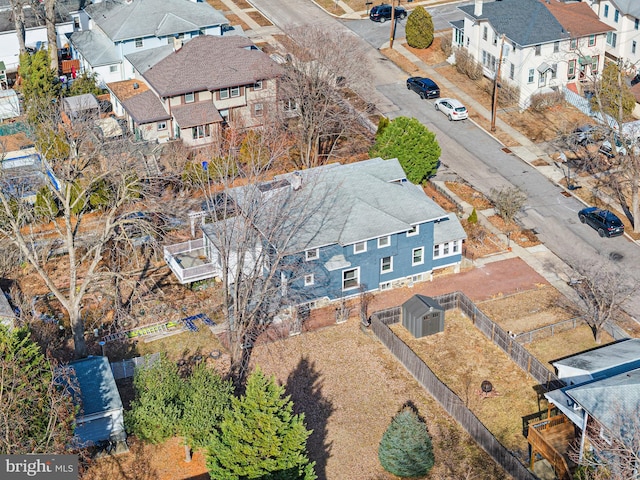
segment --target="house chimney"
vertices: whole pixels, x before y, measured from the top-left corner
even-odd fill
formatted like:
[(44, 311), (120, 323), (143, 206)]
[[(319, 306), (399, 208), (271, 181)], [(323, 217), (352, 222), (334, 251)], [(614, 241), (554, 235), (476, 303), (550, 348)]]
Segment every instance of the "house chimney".
[(173, 44), (174, 48), (173, 48), (175, 53), (176, 52), (180, 50), (182, 48), (183, 44), (182, 39), (178, 38), (179, 37), (174, 37)]
[(299, 190), (302, 186), (302, 176), (300, 172), (297, 171), (296, 170), (290, 180), (290, 183), (294, 191), (295, 191)]
[(474, 11), (474, 16), (478, 17), (482, 16), (483, 4), (483, 0), (475, 0)]

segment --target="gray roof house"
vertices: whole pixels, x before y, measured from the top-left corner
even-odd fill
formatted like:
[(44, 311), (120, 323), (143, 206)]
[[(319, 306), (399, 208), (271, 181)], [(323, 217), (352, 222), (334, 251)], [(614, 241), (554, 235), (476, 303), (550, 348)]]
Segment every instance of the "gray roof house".
[[(181, 283), (189, 283), (206, 278), (222, 277), (224, 267), (233, 276), (244, 253), (243, 268), (259, 268), (265, 262), (273, 264), (269, 253), (277, 252), (282, 261), (276, 280), (284, 286), (282, 291), (289, 305), (334, 300), (359, 294), (363, 290), (374, 291), (431, 279), (432, 271), (447, 267), (458, 268), (461, 260), (462, 243), (466, 235), (456, 216), (447, 213), (424, 193), (423, 188), (409, 183), (397, 159), (373, 159), (344, 165), (333, 164), (278, 176), (269, 181), (228, 190), (213, 200), (211, 208), (219, 220), (201, 225), (202, 239), (165, 247), (165, 259)], [(228, 259), (225, 266), (221, 260), (223, 256)]]
[(262, 126), (265, 110), (276, 102), (277, 80), (283, 69), (267, 55), (256, 47), (250, 39), (240, 36), (217, 36), (205, 35), (193, 39), (173, 51), (165, 46), (127, 55), (126, 59), (135, 67), (137, 80), (129, 83), (115, 82), (108, 84), (116, 114), (126, 117), (133, 131), (140, 139), (164, 141), (179, 138), (187, 145), (195, 147), (211, 143), (220, 135), (226, 123), (233, 121), (241, 123), (244, 129)]
[(606, 34), (613, 29), (602, 22), (586, 3), (555, 0), (503, 0), (499, 2), (487, 2), (476, 0), (474, 4), (457, 7), (465, 14), (463, 23), (453, 22), (452, 40), (454, 47), (464, 49), (478, 62), (482, 65), (485, 76), (494, 80), (500, 63), (500, 80), (519, 88), (519, 107), (526, 108), (530, 105), (531, 95), (548, 93), (562, 88), (569, 83), (584, 80), (598, 74), (604, 65)]
[[(632, 433), (639, 427), (637, 418), (640, 410), (640, 339), (629, 338), (552, 362), (557, 371), (558, 378), (566, 383), (564, 387), (545, 393), (544, 397), (549, 401), (549, 411), (555, 409), (558, 413), (554, 416), (550, 415), (540, 423), (529, 426), (530, 438), (529, 442), (533, 445), (555, 437), (554, 441), (549, 440), (550, 451), (557, 452), (556, 460), (565, 457), (571, 442), (580, 445), (579, 456), (583, 457), (589, 449), (600, 443), (603, 438), (607, 445), (617, 441), (629, 448), (638, 448), (637, 435)], [(564, 452), (559, 443), (551, 444), (564, 437)], [(545, 449), (541, 449), (537, 452), (544, 454)], [(566, 461), (564, 469), (571, 462)]]
[(222, 26), (228, 24), (227, 18), (207, 3), (187, 0), (105, 0), (88, 5), (84, 10), (90, 19), (90, 30), (74, 33), (70, 37), (74, 58), (80, 59), (82, 70), (95, 72), (104, 83), (129, 79), (133, 77), (131, 65), (125, 58), (126, 55), (141, 52), (149, 49), (186, 42), (201, 35), (222, 35), (223, 31)]
[(108, 359), (102, 355), (97, 357), (90, 357), (72, 362), (69, 364), (78, 386), (80, 396), (79, 401), (81, 409), (76, 418), (76, 427), (74, 433), (80, 445), (95, 445), (105, 441), (114, 441), (127, 439), (124, 427), (123, 406)]

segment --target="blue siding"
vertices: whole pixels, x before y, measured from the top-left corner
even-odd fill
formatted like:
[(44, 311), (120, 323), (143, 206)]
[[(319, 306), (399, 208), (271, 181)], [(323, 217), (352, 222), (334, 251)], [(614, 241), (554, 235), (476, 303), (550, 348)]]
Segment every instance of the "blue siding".
[[(355, 253), (353, 244), (343, 247), (336, 244), (320, 248), (318, 259), (306, 261), (304, 252), (296, 258), (303, 270), (291, 284), (301, 302), (327, 297), (333, 300), (345, 296), (351, 296), (360, 293), (359, 287), (342, 291), (343, 271), (359, 267), (359, 283), (367, 290), (377, 290), (381, 283), (394, 281), (422, 273), (429, 273), (435, 268), (461, 261), (461, 251), (454, 255), (433, 259), (433, 235), (434, 223), (420, 223), (418, 234), (408, 237), (406, 232), (390, 235), (390, 245), (378, 249), (378, 239), (367, 240), (366, 252)], [(328, 260), (341, 254), (350, 265), (330, 271), (324, 267)], [(413, 249), (423, 247), (423, 263), (413, 266), (412, 261)], [(392, 256), (392, 271), (381, 273), (382, 258)], [(308, 274), (313, 274), (315, 283), (311, 286), (304, 286), (304, 276)]]

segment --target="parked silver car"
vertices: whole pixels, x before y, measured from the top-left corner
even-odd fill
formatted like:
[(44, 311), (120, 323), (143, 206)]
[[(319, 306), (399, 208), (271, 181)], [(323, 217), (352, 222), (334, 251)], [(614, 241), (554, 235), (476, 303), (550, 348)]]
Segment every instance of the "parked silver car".
[(446, 115), (450, 121), (468, 119), (468, 112), (466, 107), (459, 101), (455, 99), (451, 98), (440, 98), (434, 102), (435, 110), (440, 111)]

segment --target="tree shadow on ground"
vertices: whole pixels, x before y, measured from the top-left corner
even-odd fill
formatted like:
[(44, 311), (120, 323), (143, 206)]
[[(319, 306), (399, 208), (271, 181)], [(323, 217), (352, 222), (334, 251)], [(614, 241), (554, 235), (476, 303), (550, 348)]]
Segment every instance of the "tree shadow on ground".
[(289, 376), (286, 383), (286, 392), (294, 403), (294, 413), (304, 413), (307, 428), (314, 430), (306, 442), (310, 460), (315, 461), (315, 471), (319, 480), (326, 480), (326, 465), (332, 449), (332, 442), (327, 442), (327, 421), (335, 410), (332, 402), (323, 395), (322, 390), (323, 383), (321, 373), (316, 369), (315, 362), (311, 362), (304, 356)]

